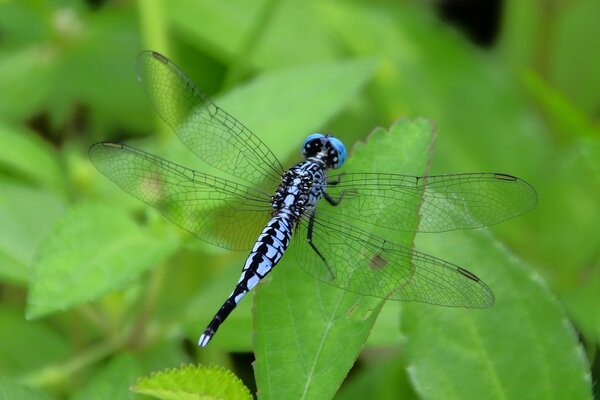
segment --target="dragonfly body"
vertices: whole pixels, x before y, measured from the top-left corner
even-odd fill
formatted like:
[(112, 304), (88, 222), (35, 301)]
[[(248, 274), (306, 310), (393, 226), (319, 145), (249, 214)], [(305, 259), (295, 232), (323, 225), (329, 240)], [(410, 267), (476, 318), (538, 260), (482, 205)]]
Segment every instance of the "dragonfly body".
[(326, 169), (341, 167), (345, 158), (345, 148), (339, 140), (330, 136), (319, 134), (313, 134), (308, 137), (303, 146), (303, 154), (307, 159), (288, 170), (282, 177), (281, 183), (272, 199), (273, 216), (258, 238), (244, 265), (238, 284), (204, 331), (199, 340), (199, 345), (205, 347), (220, 325), (234, 309), (243, 297), (267, 275), (276, 265), (282, 257), (288, 246), (294, 229), (301, 218), (306, 215), (310, 218), (313, 214), (319, 200), (324, 196), (327, 183)]
[(344, 144), (330, 135), (312, 134), (306, 139), (302, 148), (304, 160), (286, 171), (266, 145), (239, 121), (216, 105), (171, 61), (156, 52), (142, 52), (136, 62), (137, 76), (153, 106), (182, 142), (203, 161), (235, 179), (211, 175), (187, 168), (123, 144), (106, 142), (93, 145), (89, 152), (90, 159), (97, 169), (130, 194), (159, 210), (164, 216), (202, 240), (228, 249), (250, 251), (237, 285), (200, 337), (199, 344), (205, 347), (222, 323), (246, 294), (277, 265), (288, 247), (294, 252), (299, 266), (311, 276), (344, 290), (391, 300), (414, 301), (452, 307), (479, 308), (491, 307), (495, 300), (492, 290), (474, 274), (462, 267), (398, 244), (377, 235), (369, 227), (391, 231), (436, 232), (486, 227), (528, 212), (536, 205), (537, 195), (532, 186), (517, 177), (494, 173), (469, 173), (419, 177), (386, 173), (345, 173), (327, 176), (327, 171), (341, 167), (346, 159)]

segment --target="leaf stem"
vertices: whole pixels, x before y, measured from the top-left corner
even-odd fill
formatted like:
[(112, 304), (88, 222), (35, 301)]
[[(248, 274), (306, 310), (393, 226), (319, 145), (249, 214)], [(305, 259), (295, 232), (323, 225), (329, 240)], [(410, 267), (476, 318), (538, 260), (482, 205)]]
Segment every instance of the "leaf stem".
[[(142, 34), (142, 42), (146, 48), (166, 54), (170, 54), (170, 48), (167, 31), (167, 24), (162, 0), (137, 0), (140, 22), (140, 27)], [(155, 116), (159, 137), (163, 142), (169, 140), (172, 134), (170, 129), (166, 125), (159, 117)]]
[(146, 331), (148, 326), (148, 322), (152, 313), (155, 308), (162, 289), (167, 266), (162, 262), (153, 269), (147, 284), (147, 289), (137, 317), (132, 326), (125, 342), (135, 348), (143, 347), (143, 343), (147, 340), (147, 336)]

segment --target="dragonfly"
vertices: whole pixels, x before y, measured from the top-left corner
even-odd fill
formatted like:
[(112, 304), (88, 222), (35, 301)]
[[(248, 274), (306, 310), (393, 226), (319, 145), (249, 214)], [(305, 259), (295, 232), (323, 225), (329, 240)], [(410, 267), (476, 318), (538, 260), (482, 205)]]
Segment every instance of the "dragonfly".
[(486, 227), (526, 213), (536, 205), (537, 197), (534, 188), (524, 180), (504, 173), (468, 173), (431, 176), (414, 176), (386, 173), (331, 173), (344, 165), (347, 154), (344, 144), (332, 135), (317, 133), (309, 134), (301, 148), (303, 160), (286, 170), (266, 144), (239, 121), (209, 99), (175, 63), (157, 52), (145, 51), (138, 55), (135, 65), (137, 78), (154, 108), (176, 135), (201, 161), (220, 173), (216, 174), (190, 169), (122, 143), (102, 142), (90, 146), (89, 157), (95, 167), (124, 190), (157, 210), (174, 223), (203, 241), (228, 249), (249, 252), (237, 284), (199, 338), (199, 346), (206, 346), (243, 297), (276, 266), (289, 246), (293, 247), (297, 262), (310, 276), (347, 291), (389, 300), (413, 301), (451, 307), (478, 308), (493, 307), (495, 300), (493, 292), (478, 276), (464, 268), (393, 242), (373, 232), (375, 227), (388, 231), (437, 232)]

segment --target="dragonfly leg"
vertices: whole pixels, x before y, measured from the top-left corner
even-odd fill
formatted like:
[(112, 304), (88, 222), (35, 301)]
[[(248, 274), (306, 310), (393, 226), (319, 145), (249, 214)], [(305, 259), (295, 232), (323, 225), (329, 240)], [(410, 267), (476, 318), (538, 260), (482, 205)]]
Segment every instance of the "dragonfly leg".
[(344, 191), (342, 191), (340, 195), (337, 199), (335, 199), (325, 192), (323, 192), (323, 197), (327, 202), (333, 206), (335, 206), (339, 205), (339, 204), (343, 198), (346, 192)]
[[(340, 196), (336, 199), (335, 199), (329, 195), (329, 194), (324, 191), (322, 192), (323, 196), (323, 197), (327, 202), (333, 206), (337, 206), (341, 201), (346, 193), (346, 191), (345, 190), (340, 193)], [(341, 178), (342, 174), (335, 180), (330, 181), (326, 184), (329, 186), (334, 186), (338, 185), (341, 181)]]
[(331, 267), (327, 261), (312, 241), (313, 230), (314, 224), (315, 212), (313, 211), (310, 216), (308, 224), (307, 241), (311, 247), (322, 260), (326, 266), (330, 275), (331, 279), (335, 279), (335, 275)]

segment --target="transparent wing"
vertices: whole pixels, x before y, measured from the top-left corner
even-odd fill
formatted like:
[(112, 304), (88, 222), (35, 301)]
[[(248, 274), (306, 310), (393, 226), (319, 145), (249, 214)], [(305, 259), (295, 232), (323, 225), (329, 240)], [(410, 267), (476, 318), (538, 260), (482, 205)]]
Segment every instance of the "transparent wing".
[(308, 224), (306, 220), (301, 223), (295, 233), (294, 242), (289, 250), (296, 255), (302, 268), (311, 276), (342, 289), (365, 295), (394, 300), (414, 301), (453, 307), (479, 308), (490, 307), (495, 303), (493, 292), (474, 274), (456, 265), (393, 243), (370, 234), (358, 228), (321, 215), (316, 218), (314, 224), (312, 242), (322, 255), (325, 261), (306, 243), (308, 230)]
[(201, 239), (219, 246), (235, 250), (246, 250), (251, 248), (270, 216), (271, 207), (269, 195), (242, 185), (186, 168), (137, 149), (122, 144), (110, 143), (99, 143), (92, 146), (89, 151), (90, 160), (98, 170), (127, 192), (158, 210), (171, 221)]
[(156, 52), (147, 51), (140, 53), (136, 60), (137, 77), (155, 109), (163, 119), (174, 131), (182, 142), (204, 162), (248, 183), (260, 187), (269, 188), (278, 184), (283, 171), (280, 163), (264, 143), (240, 122), (212, 102), (191, 80), (187, 75), (168, 59)]
[(493, 173), (470, 173), (421, 177), (393, 174), (363, 173), (338, 174), (330, 177), (329, 182), (340, 181), (337, 185), (328, 185), (326, 192), (335, 199), (343, 195), (342, 201), (336, 208), (326, 204), (319, 204), (319, 209), (323, 211), (347, 220), (356, 220), (382, 227), (402, 231), (415, 231), (414, 227), (418, 226), (418, 232), (440, 232), (489, 226), (528, 212), (534, 207), (537, 201), (537, 195), (532, 186), (523, 180), (509, 175)]

